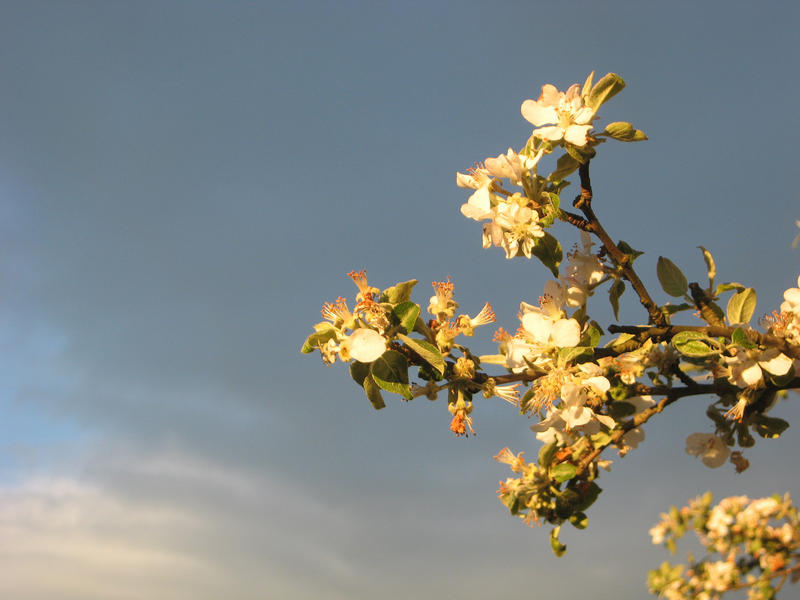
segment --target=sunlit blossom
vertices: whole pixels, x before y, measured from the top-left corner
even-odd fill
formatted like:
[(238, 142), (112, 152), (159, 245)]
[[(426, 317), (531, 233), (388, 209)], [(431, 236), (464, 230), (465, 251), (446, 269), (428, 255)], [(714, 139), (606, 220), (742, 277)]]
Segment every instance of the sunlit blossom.
[(570, 86), (566, 92), (559, 92), (557, 88), (549, 83), (542, 87), (542, 93), (536, 101), (530, 99), (523, 101), (521, 108), (522, 116), (537, 128), (533, 131), (533, 135), (541, 139), (557, 142), (563, 139), (570, 144), (581, 147), (587, 144), (587, 133), (592, 127), (591, 122), (595, 112), (584, 104), (580, 92), (580, 87), (577, 83)]
[(691, 455), (701, 457), (702, 462), (707, 466), (712, 468), (716, 468), (722, 465), (727, 459), (731, 451), (722, 439), (712, 434), (695, 433), (688, 436), (686, 440), (686, 452)]

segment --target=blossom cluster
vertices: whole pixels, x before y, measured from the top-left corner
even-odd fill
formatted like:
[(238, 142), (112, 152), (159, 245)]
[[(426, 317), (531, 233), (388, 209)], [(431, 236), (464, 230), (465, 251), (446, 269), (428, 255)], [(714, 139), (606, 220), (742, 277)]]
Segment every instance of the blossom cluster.
[[(612, 462), (600, 455), (611, 446), (623, 457), (644, 440), (644, 423), (684, 396), (710, 395), (714, 398), (706, 413), (714, 424), (713, 432), (691, 434), (686, 440), (686, 451), (712, 469), (730, 461), (739, 472), (749, 467), (742, 451), (756, 443), (751, 431), (764, 438), (777, 438), (790, 424), (768, 414), (779, 395), (800, 385), (800, 286), (786, 290), (780, 309), (760, 320), (764, 334), (749, 326), (756, 304), (755, 290), (733, 283), (714, 285), (716, 270), (711, 253), (701, 246), (709, 278), (708, 288), (689, 282), (677, 266), (663, 256), (658, 259), (657, 275), (663, 291), (681, 304), (654, 302), (632, 265), (641, 253), (624, 242), (613, 243), (592, 209), (588, 165), (599, 144), (610, 139), (631, 142), (647, 138), (627, 122), (610, 122), (603, 131), (593, 130), (598, 108), (625, 86), (620, 77), (610, 73), (595, 83), (591, 74), (582, 87), (576, 83), (563, 92), (548, 83), (537, 100), (523, 101), (520, 113), (534, 128), (523, 147), (487, 159), (455, 177), (458, 186), (472, 190), (460, 213), (483, 224), (482, 246), (503, 248), (506, 258), (536, 256), (554, 274), (536, 303), (520, 302), (516, 332), (496, 331), (497, 355), (477, 355), (456, 338), (472, 336), (476, 328), (495, 321), (495, 313), (487, 302), (475, 316), (459, 313), (451, 280), (433, 282), (434, 294), (427, 304), (428, 319), (421, 318), (422, 307), (409, 299), (415, 279), (381, 291), (369, 285), (363, 271), (349, 273), (359, 290), (352, 311), (343, 297), (323, 306), (323, 318), (303, 347), (303, 352), (320, 351), (324, 363), (351, 362), (350, 372), (376, 409), (384, 406), (380, 390), (401, 395), (406, 401), (423, 395), (433, 400), (446, 391), (451, 430), (457, 437), (474, 434), (475, 397), (499, 398), (516, 407), (521, 415), (538, 419), (530, 428), (543, 445), (535, 462), (505, 448), (494, 458), (510, 467), (513, 475), (500, 483), (498, 497), (511, 513), (531, 524), (554, 524), (550, 545), (558, 556), (566, 549), (557, 538), (563, 522), (581, 529), (588, 523), (585, 512), (601, 492), (595, 480)], [(671, 512), (652, 534), (669, 545), (687, 525), (686, 514), (709, 525), (703, 539), (724, 556), (719, 561), (698, 563), (685, 572), (667, 565), (654, 576), (652, 588), (673, 600), (689, 596), (710, 600), (726, 589), (750, 582), (727, 537), (741, 541), (745, 534), (757, 537), (762, 545), (744, 548), (756, 560), (747, 568), (781, 569), (769, 540), (794, 545), (794, 521), (776, 530), (762, 520), (796, 515), (785, 504), (773, 515), (773, 504), (733, 498), (713, 510), (697, 501), (684, 511)], [(615, 318), (619, 318), (619, 298), (630, 285), (650, 318), (647, 325), (611, 325), (607, 332), (620, 335), (600, 345), (606, 333), (588, 314), (587, 301), (606, 283)], [(561, 245), (549, 230), (559, 220), (579, 229), (581, 239), (564, 258)], [(582, 215), (563, 210), (560, 195), (568, 182), (564, 179), (579, 169), (581, 191), (573, 205)], [(672, 326), (679, 312), (696, 309), (700, 324)], [(549, 176), (539, 175), (546, 157), (560, 148), (563, 152)], [(504, 367), (502, 375), (483, 372), (486, 364)], [(408, 382), (413, 367), (422, 384)], [(732, 291), (725, 312), (719, 302)], [(596, 251), (590, 234), (602, 243)]]
[[(795, 582), (800, 576), (800, 517), (788, 494), (750, 500), (747, 496), (728, 497), (712, 507), (712, 496), (710, 492), (691, 501), (688, 506), (678, 509), (673, 507), (670, 512), (661, 515), (661, 521), (650, 530), (653, 544), (664, 544), (674, 554), (676, 541), (689, 529), (694, 530), (707, 554), (702, 560), (695, 562), (691, 559), (688, 567), (663, 563), (659, 569), (650, 572), (648, 583), (651, 592), (669, 600), (718, 600), (724, 592), (745, 588), (748, 590), (748, 600), (766, 600), (772, 598), (784, 580), (790, 575)], [(783, 578), (776, 586), (777, 578)]]

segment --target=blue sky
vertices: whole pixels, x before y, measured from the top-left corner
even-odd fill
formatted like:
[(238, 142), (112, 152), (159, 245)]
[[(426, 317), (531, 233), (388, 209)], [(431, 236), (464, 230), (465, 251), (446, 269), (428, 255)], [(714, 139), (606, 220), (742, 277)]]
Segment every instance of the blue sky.
[[(0, 29), (0, 343), (4, 358), (0, 367), (0, 596), (31, 599), (186, 598), (483, 598), (501, 593), (583, 598), (588, 590), (612, 589), (622, 597), (644, 594), (644, 573), (667, 557), (645, 535), (662, 510), (709, 488), (717, 494), (790, 492), (800, 498), (794, 463), (799, 444), (792, 428), (778, 441), (762, 441), (749, 453), (750, 471), (709, 470), (683, 452), (686, 434), (708, 430), (704, 400), (687, 401), (648, 426), (646, 443), (604, 474), (587, 532), (565, 531), (568, 555), (556, 560), (547, 546), (547, 529), (530, 530), (507, 515), (493, 493), (507, 471), (490, 458), (505, 444), (533, 455), (539, 445), (514, 409), (491, 400), (475, 407), (477, 438), (453, 439), (443, 403), (391, 401), (384, 411), (374, 412), (340, 364), (328, 369), (297, 351), (325, 302), (355, 292), (346, 272), (365, 267), (374, 286), (419, 278), (416, 301), (427, 301), (430, 283), (451, 276), (463, 310), (473, 313), (489, 299), (505, 329), (514, 329), (520, 300), (535, 301), (549, 275), (541, 265), (480, 248), (480, 228), (458, 212), (467, 195), (455, 185), (455, 172), (524, 143), (531, 131), (518, 106), (550, 82), (563, 89), (592, 71), (620, 73), (629, 87), (601, 109), (601, 121), (630, 120), (651, 137), (645, 144), (605, 144), (592, 166), (596, 210), (613, 236), (647, 252), (636, 264), (654, 290), (656, 257), (667, 254), (694, 281), (705, 275), (699, 244), (715, 253), (720, 279), (756, 286), (760, 314), (778, 307), (783, 290), (796, 284), (800, 253), (791, 249), (800, 207), (794, 181), (800, 88), (796, 78), (798, 8), (791, 2), (491, 2), (32, 2), (4, 2)], [(796, 395), (774, 412), (785, 419), (798, 415)], [(622, 305), (630, 323), (646, 317), (628, 297)], [(476, 336), (476, 350), (492, 353), (491, 332)], [(606, 322), (611, 313), (600, 295), (595, 313)]]

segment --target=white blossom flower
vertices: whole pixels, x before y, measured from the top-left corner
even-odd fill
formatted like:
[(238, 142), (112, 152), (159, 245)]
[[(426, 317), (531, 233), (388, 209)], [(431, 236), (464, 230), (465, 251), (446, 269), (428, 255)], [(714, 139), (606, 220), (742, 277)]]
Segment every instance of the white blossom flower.
[(534, 130), (533, 135), (541, 139), (558, 142), (563, 139), (570, 144), (581, 147), (587, 143), (587, 133), (592, 127), (591, 123), (594, 113), (592, 109), (584, 105), (578, 84), (573, 84), (566, 92), (559, 92), (556, 87), (550, 84), (542, 86), (542, 93), (536, 101), (529, 99), (522, 102), (521, 111), (523, 117), (539, 129)]
[(495, 158), (487, 158), (485, 162), (485, 169), (494, 177), (506, 178), (516, 185), (521, 185), (523, 175), (530, 172), (537, 165), (544, 151), (539, 151), (533, 156), (519, 155), (511, 147), (506, 154), (502, 154)]
[(530, 311), (524, 313), (522, 319), (522, 326), (526, 333), (538, 344), (542, 346), (559, 347), (574, 347), (578, 345), (580, 338), (580, 325), (576, 319), (554, 319), (550, 317), (542, 310), (532, 306)]
[(738, 347), (735, 356), (724, 358), (730, 370), (729, 381), (740, 387), (747, 387), (757, 385), (762, 381), (763, 375), (762, 371), (778, 376), (787, 374), (793, 365), (793, 361), (775, 348), (769, 348), (763, 351), (755, 350), (748, 351)]
[(376, 331), (368, 328), (358, 328), (342, 342), (350, 357), (362, 363), (370, 363), (378, 359), (385, 351), (387, 346), (385, 338)]
[(695, 433), (688, 436), (686, 440), (686, 452), (691, 455), (696, 456), (700, 456), (703, 463), (710, 468), (716, 468), (722, 465), (727, 459), (731, 451), (722, 439), (713, 434)]

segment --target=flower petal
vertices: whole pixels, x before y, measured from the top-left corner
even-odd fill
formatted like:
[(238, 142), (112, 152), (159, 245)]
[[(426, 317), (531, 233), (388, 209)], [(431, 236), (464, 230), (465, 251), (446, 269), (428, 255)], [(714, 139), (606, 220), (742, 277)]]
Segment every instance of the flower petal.
[(374, 330), (366, 328), (359, 328), (350, 335), (347, 340), (352, 358), (363, 363), (370, 363), (378, 359), (386, 351), (386, 341), (384, 337)]
[(521, 106), (521, 113), (523, 117), (536, 127), (550, 123), (556, 123), (558, 120), (556, 109), (550, 106), (545, 106), (538, 102), (528, 99), (523, 102)]

